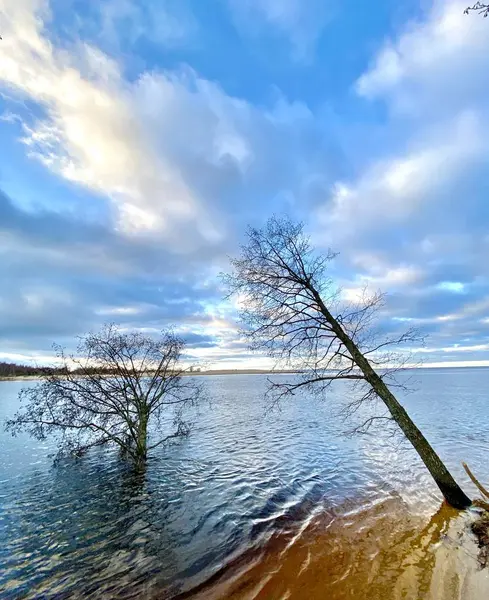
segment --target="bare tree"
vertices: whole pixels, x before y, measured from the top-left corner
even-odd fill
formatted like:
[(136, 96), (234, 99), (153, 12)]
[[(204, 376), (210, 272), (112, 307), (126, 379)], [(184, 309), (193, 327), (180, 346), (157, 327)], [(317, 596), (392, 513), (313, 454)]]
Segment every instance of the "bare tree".
[[(189, 434), (189, 424), (184, 418), (184, 410), (197, 402), (202, 393), (200, 384), (192, 377), (184, 377), (185, 371), (180, 364), (184, 342), (171, 331), (165, 331), (156, 339), (134, 332), (124, 332), (114, 325), (106, 325), (100, 332), (81, 337), (76, 354), (68, 356), (61, 347), (56, 346), (57, 356), (65, 369), (46, 369), (39, 385), (22, 389), (20, 396), (25, 405), (5, 426), (15, 435), (18, 431), (26, 431), (39, 440), (51, 434), (58, 435), (60, 453), (81, 454), (91, 447), (114, 443), (138, 466), (143, 466), (149, 451), (175, 438)], [(162, 429), (166, 429), (166, 435), (161, 434)]]
[(478, 1), (472, 6), (467, 7), (464, 12), (465, 14), (469, 14), (471, 11), (475, 11), (482, 15), (485, 18), (487, 18), (489, 14), (489, 4), (485, 4)]
[(271, 218), (264, 229), (249, 229), (247, 244), (242, 247), (241, 257), (231, 261), (234, 273), (222, 276), (231, 294), (237, 295), (241, 306), (241, 317), (246, 326), (244, 332), (250, 342), (251, 349), (268, 353), (282, 367), (286, 365), (301, 369), (302, 375), (292, 382), (272, 382), (271, 393), (278, 399), (295, 394), (298, 390), (311, 390), (322, 395), (333, 381), (348, 380), (361, 390), (347, 406), (350, 413), (377, 401), (386, 409), (383, 415), (370, 416), (362, 426), (368, 429), (376, 419), (389, 419), (396, 423), (417, 451), (448, 503), (457, 508), (465, 508), (472, 503), (463, 492), (424, 436), (392, 393), (394, 366), (404, 363), (406, 354), (393, 352), (390, 348), (415, 340), (415, 334), (410, 332), (390, 337), (375, 327), (375, 315), (382, 302), (382, 295), (364, 296), (359, 303), (344, 303), (340, 292), (327, 275), (326, 268), (335, 255), (329, 251), (325, 256), (315, 253), (300, 224), (295, 224), (286, 219)]

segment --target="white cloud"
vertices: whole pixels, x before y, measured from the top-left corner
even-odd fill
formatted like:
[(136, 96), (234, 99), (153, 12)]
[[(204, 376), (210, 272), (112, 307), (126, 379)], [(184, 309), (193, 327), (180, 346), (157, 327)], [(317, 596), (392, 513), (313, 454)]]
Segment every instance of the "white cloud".
[(451, 362), (447, 361), (429, 362), (419, 365), (418, 368), (460, 368), (483, 367), (489, 367), (489, 360), (471, 360), (469, 361), (455, 361)]
[(31, 365), (62, 364), (61, 360), (57, 359), (50, 353), (41, 353), (34, 351), (27, 351), (24, 353), (0, 352), (0, 360), (8, 362), (13, 362), (17, 364), (33, 364)]
[[(173, 269), (165, 259), (155, 258), (156, 243), (185, 255), (178, 268), (199, 265), (199, 277), (206, 277), (215, 266), (216, 248), (225, 238), (235, 240), (233, 227), (283, 207), (276, 199), (286, 197), (289, 208), (305, 202), (307, 182), (319, 180), (327, 188), (328, 163), (323, 140), (315, 146), (317, 139), (328, 137), (313, 113), (302, 103), (291, 104), (283, 100), (268, 110), (229, 95), (185, 66), (178, 71), (145, 71), (127, 78), (123, 62), (72, 35), (69, 41), (52, 32), (47, 0), (0, 0), (0, 86), (22, 102), (9, 106), (20, 114), (6, 113), (12, 130), (22, 123), (27, 152), (53, 172), (103, 198), (109, 198), (118, 229), (130, 243), (149, 240), (152, 262), (141, 248), (135, 265), (147, 263), (156, 280)], [(423, 292), (436, 293), (435, 278), (420, 292), (424, 278), (438, 259), (454, 254), (455, 234), (463, 237), (464, 212), (475, 196), (464, 187), (469, 171), (489, 154), (489, 113), (479, 92), (488, 79), (480, 67), (489, 61), (487, 21), (464, 17), (456, 1), (437, 2), (423, 22), (410, 24), (404, 33), (386, 46), (355, 86), (364, 102), (385, 102), (388, 130), (384, 152), (375, 155), (368, 140), (358, 139), (358, 147), (365, 148), (365, 162), (357, 175), (336, 183), (333, 195), (319, 210), (319, 219), (307, 212), (325, 240), (340, 249), (355, 270), (343, 293), (351, 299), (367, 284), (414, 298), (412, 314), (408, 299), (399, 319), (411, 319), (418, 323), (438, 323), (445, 328), (464, 322), (466, 315), (487, 316), (487, 306), (461, 306), (472, 298), (469, 292), (458, 301), (431, 310), (423, 322)], [(232, 5), (237, 23), (249, 32), (255, 22), (289, 39), (298, 57), (304, 58), (311, 50), (326, 21), (323, 2), (236, 0)], [(122, 3), (105, 1), (107, 26), (121, 42), (121, 31), (135, 43), (147, 18), (146, 8), (155, 5), (126, 0)], [(113, 265), (91, 237), (72, 260), (63, 247), (54, 249), (57, 262), (85, 261), (88, 270), (125, 272), (133, 247), (123, 251)], [(127, 319), (146, 306), (143, 298), (109, 298), (89, 307)], [(238, 356), (244, 349), (230, 345), (236, 332), (227, 324), (229, 315), (217, 312), (202, 327), (223, 340), (224, 352)], [(173, 23), (170, 12), (157, 41), (170, 45), (182, 42), (189, 32)], [(444, 272), (439, 281), (449, 283), (449, 291), (457, 292), (457, 275)], [(41, 255), (42, 248), (32, 245), (17, 252)], [(22, 298), (34, 312), (35, 296)], [(461, 261), (469, 245), (459, 243)], [(440, 238), (449, 250), (440, 250)], [(475, 252), (484, 246), (475, 242)]]
[(420, 269), (411, 265), (401, 265), (397, 267), (392, 267), (379, 259), (370, 261), (364, 257), (359, 257), (361, 260), (353, 260), (357, 267), (362, 265), (362, 272), (355, 277), (354, 281), (345, 283), (341, 290), (341, 296), (345, 301), (355, 303), (361, 301), (365, 298), (365, 294), (369, 295), (378, 291), (376, 290), (388, 290), (392, 292), (402, 289), (418, 282), (422, 279), (423, 273)]
[(418, 131), (418, 140), (415, 133), (409, 143), (412, 148), (406, 154), (379, 160), (367, 169), (355, 183), (337, 182), (330, 200), (324, 204), (318, 213), (322, 222), (331, 226), (337, 236), (341, 235), (342, 229), (347, 233), (379, 226), (384, 227), (388, 221), (401, 222), (439, 198), (439, 193), (459, 177), (472, 162), (488, 147), (485, 124), (476, 113), (462, 113), (454, 118), (443, 131)]
[[(337, 181), (330, 195), (318, 209), (318, 236), (344, 252), (352, 264), (361, 269), (359, 277), (383, 277), (380, 271), (397, 270), (408, 264), (415, 266), (418, 260), (431, 261), (421, 267), (435, 268), (436, 261), (451, 260), (458, 263), (469, 256), (467, 242), (460, 248), (460, 240), (474, 235), (474, 216), (485, 202), (481, 187), (475, 185), (479, 177), (485, 178), (489, 148), (489, 116), (485, 92), (489, 83), (489, 61), (489, 39), (486, 20), (464, 16), (465, 2), (456, 0), (437, 0), (421, 20), (407, 24), (397, 39), (387, 42), (374, 59), (370, 68), (356, 81), (355, 90), (365, 102), (382, 101), (387, 110), (385, 124), (379, 125), (379, 134), (385, 141), (384, 150), (371, 156), (369, 139), (358, 139), (358, 146), (366, 149), (363, 168), (358, 170), (355, 178)], [(378, 272), (369, 265), (358, 264), (357, 256), (388, 255), (389, 268), (383, 263)], [(447, 240), (443, 256), (431, 244), (440, 239)], [(386, 279), (384, 290), (397, 283)], [(484, 245), (479, 239), (478, 248)]]
[(103, 307), (96, 310), (96, 314), (113, 317), (122, 316), (134, 316), (139, 314), (143, 311), (143, 307), (139, 306), (128, 306), (114, 307), (108, 306), (110, 307)]
[[(318, 209), (317, 238), (342, 251), (341, 260), (351, 273), (344, 294), (352, 299), (365, 284), (394, 294), (388, 297), (384, 317), (418, 326), (436, 339), (439, 346), (426, 352), (447, 352), (456, 360), (455, 353), (486, 352), (486, 331), (479, 320), (487, 315), (486, 287), (487, 267), (482, 258), (487, 244), (485, 183), (489, 156), (489, 111), (486, 98), (489, 81), (489, 37), (487, 20), (463, 15), (466, 3), (453, 0), (436, 0), (419, 21), (408, 23), (396, 39), (387, 42), (354, 86), (360, 100), (376, 106), (383, 118), (372, 132), (375, 154), (369, 139), (358, 137), (357, 146), (363, 149), (363, 166), (356, 153), (355, 176), (335, 182), (330, 195)], [(463, 347), (451, 350), (450, 341), (465, 338), (472, 340)], [(379, 139), (384, 142), (379, 152)]]
[(293, 48), (293, 57), (297, 60), (308, 60), (317, 40), (328, 20), (329, 15), (328, 4), (322, 0), (269, 0), (227, 0), (235, 16), (238, 27), (249, 33), (257, 33), (268, 30), (271, 26), (290, 40)]
[(462, 14), (467, 5), (467, 0), (436, 0), (423, 20), (409, 24), (397, 40), (388, 42), (376, 57), (370, 69), (360, 77), (356, 85), (358, 93), (368, 98), (388, 97), (392, 108), (399, 112), (411, 115), (421, 115), (427, 112), (440, 114), (453, 107), (470, 100), (476, 92), (484, 91), (487, 80), (489, 40), (487, 34), (487, 22), (482, 19)]
[(205, 219), (197, 201), (175, 168), (162, 156), (155, 153), (151, 141), (137, 112), (136, 98), (145, 81), (139, 81), (132, 85), (124, 81), (117, 63), (93, 47), (80, 43), (70, 51), (54, 47), (47, 37), (42, 23), (48, 13), (47, 4), (38, 0), (1, 0), (3, 44), (0, 59), (0, 81), (25, 98), (38, 103), (45, 115), (31, 124), (24, 123), (25, 141), (30, 155), (58, 174), (95, 192), (108, 195), (121, 213), (120, 227), (126, 230), (141, 229), (168, 230), (172, 221), (186, 219)]
[[(0, 0), (0, 93), (5, 93), (7, 110), (2, 127), (15, 135), (20, 129), (27, 154), (57, 176), (84, 189), (104, 207), (102, 222), (96, 221), (93, 228), (83, 223), (83, 195), (74, 194), (64, 211), (59, 197), (54, 208), (51, 197), (39, 189), (39, 201), (29, 202), (29, 214), (0, 194), (3, 223), (0, 250), (10, 257), (4, 264), (7, 274), (14, 256), (20, 286), (39, 277), (56, 283), (40, 297), (27, 290), (27, 296), (18, 295), (15, 287), (2, 295), (10, 300), (2, 324), (2, 339), (29, 339), (49, 344), (52, 339), (84, 331), (109, 315), (134, 325), (185, 321), (231, 345), (237, 334), (229, 313), (209, 313), (203, 326), (194, 319), (204, 309), (196, 302), (183, 309), (170, 307), (172, 294), (193, 298), (192, 278), (205, 279), (216, 271), (222, 258), (238, 241), (236, 230), (264, 213), (300, 201), (304, 182), (324, 166), (325, 150), (318, 139), (316, 118), (305, 105), (280, 99), (270, 108), (257, 107), (244, 100), (228, 96), (217, 84), (203, 79), (185, 65), (177, 71), (145, 70), (127, 76), (122, 54), (103, 51), (92, 43), (85, 43), (79, 36), (90, 31), (91, 24), (76, 28), (76, 23), (57, 22), (60, 3), (43, 0)], [(136, 3), (127, 1), (113, 24), (117, 36), (124, 27), (117, 19), (125, 20)], [(69, 303), (56, 295), (65, 287), (73, 292)], [(243, 345), (222, 350), (236, 357), (243, 353)]]
[(160, 44), (166, 47), (174, 47), (189, 43), (197, 30), (197, 24), (192, 14), (188, 9), (184, 2), (171, 0), (107, 0), (99, 2), (98, 9), (100, 13), (101, 23), (100, 38), (120, 47), (124, 44), (137, 42), (141, 38), (145, 38), (154, 43)]
[(463, 283), (455, 281), (441, 281), (437, 286), (439, 289), (449, 291), (455, 293), (463, 293), (465, 290), (465, 286)]
[(248, 10), (255, 11), (260, 14), (270, 23), (289, 32), (293, 32), (297, 24), (301, 17), (304, 7), (304, 3), (299, 0), (241, 0), (238, 4), (243, 8)]
[(433, 353), (437, 352), (448, 353), (457, 353), (478, 352), (485, 351), (489, 350), (489, 344), (485, 344), (469, 345), (466, 346), (458, 344), (454, 344), (450, 346), (435, 348), (431, 348), (429, 347), (425, 348), (421, 347), (414, 350), (415, 352), (424, 353)]
[[(49, 35), (49, 4), (42, 0), (0, 0), (1, 25), (3, 38), (0, 59), (0, 85), (35, 109), (30, 112), (24, 107), (16, 118), (24, 128), (24, 142), (30, 155), (60, 176), (110, 200), (118, 219), (118, 227), (123, 233), (153, 235), (172, 245), (175, 251), (192, 252), (204, 244), (217, 245), (228, 235), (229, 223), (237, 214), (219, 211), (220, 203), (237, 201), (236, 212), (243, 211), (246, 204), (232, 196), (241, 185), (251, 181), (274, 201), (283, 189), (290, 193), (300, 189), (302, 175), (306, 177), (303, 164), (295, 158), (295, 147), (289, 143), (291, 138), (302, 144), (301, 131), (314, 130), (314, 117), (304, 106), (280, 100), (271, 110), (255, 108), (246, 101), (228, 96), (217, 84), (204, 80), (187, 67), (176, 72), (147, 70), (132, 80), (125, 79), (123, 65), (97, 48), (79, 40), (64, 43)], [(246, 202), (260, 202), (259, 197), (250, 190)]]
[(352, 262), (356, 268), (360, 269), (362, 273), (360, 280), (366, 283), (382, 286), (387, 285), (398, 285), (402, 286), (414, 283), (422, 279), (423, 271), (420, 267), (409, 264), (401, 264), (397, 266), (393, 266), (382, 256), (372, 253), (361, 253), (352, 257)]

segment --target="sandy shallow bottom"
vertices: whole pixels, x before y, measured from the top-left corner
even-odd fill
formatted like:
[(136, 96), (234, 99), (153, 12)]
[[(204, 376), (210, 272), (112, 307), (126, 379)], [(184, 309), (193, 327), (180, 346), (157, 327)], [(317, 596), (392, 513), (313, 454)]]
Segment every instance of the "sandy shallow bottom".
[(297, 530), (294, 526), (269, 540), (265, 547), (242, 554), (226, 565), (209, 580), (195, 589), (177, 597), (199, 600), (281, 600), (292, 599), (325, 600), (359, 599), (448, 600), (489, 600), (489, 569), (480, 569), (477, 560), (477, 547), (468, 527), (475, 514), (458, 512), (443, 504), (431, 518), (412, 517), (400, 500), (392, 499), (359, 509), (347, 506), (311, 519)]

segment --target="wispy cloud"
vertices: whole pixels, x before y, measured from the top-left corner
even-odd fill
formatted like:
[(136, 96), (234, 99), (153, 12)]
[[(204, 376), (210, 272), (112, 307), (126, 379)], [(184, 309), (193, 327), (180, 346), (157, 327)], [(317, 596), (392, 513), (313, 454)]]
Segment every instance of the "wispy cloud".
[(198, 33), (198, 24), (190, 9), (185, 2), (174, 0), (106, 0), (97, 4), (99, 33), (100, 41), (108, 41), (114, 46), (122, 50), (126, 43), (134, 44), (143, 38), (164, 47), (173, 48), (191, 44), (193, 39)]
[(318, 38), (321, 34), (331, 16), (329, 3), (318, 0), (227, 0), (234, 14), (237, 25), (245, 34), (259, 35), (271, 27), (288, 40), (291, 46), (293, 58), (298, 61), (306, 61), (311, 59)]
[(465, 105), (472, 105), (479, 95), (486, 89), (489, 40), (487, 36), (487, 23), (482, 19), (476, 19), (463, 14), (467, 4), (464, 0), (436, 0), (426, 17), (419, 21), (409, 23), (398, 39), (389, 41), (376, 56), (369, 70), (358, 79), (356, 86), (358, 93), (367, 98), (387, 98), (392, 109), (401, 114), (422, 117), (428, 115), (439, 118)]

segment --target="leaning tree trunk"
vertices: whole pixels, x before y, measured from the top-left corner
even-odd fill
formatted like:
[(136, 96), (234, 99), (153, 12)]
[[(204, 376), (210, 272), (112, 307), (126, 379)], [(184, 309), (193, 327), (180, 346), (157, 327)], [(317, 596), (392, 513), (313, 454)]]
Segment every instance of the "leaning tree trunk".
[(328, 310), (317, 294), (317, 298), (321, 311), (328, 321), (335, 334), (348, 350), (353, 360), (362, 372), (366, 380), (385, 404), (391, 415), (415, 449), (429, 471), (447, 502), (452, 506), (459, 509), (464, 509), (471, 505), (471, 501), (457, 483), (433, 448), (383, 381), (372, 367), (367, 359), (337, 321)]
[(372, 386), (378, 395), (384, 402), (392, 416), (408, 439), (412, 444), (432, 476), (447, 502), (455, 508), (464, 509), (471, 505), (471, 501), (456, 482), (440, 458), (427, 440), (379, 376), (374, 372), (368, 375), (364, 372), (367, 380)]

